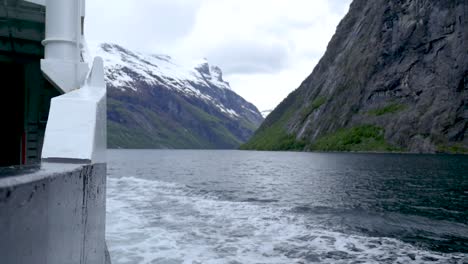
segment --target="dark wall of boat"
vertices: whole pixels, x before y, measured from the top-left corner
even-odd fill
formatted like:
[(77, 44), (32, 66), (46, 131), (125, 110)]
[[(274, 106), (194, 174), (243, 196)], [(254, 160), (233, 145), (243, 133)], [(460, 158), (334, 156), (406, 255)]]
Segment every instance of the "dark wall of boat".
[[(5, 264), (50, 264), (79, 263), (97, 264), (110, 263), (110, 259), (106, 253), (105, 234), (106, 164), (85, 165), (59, 164), (44, 163), (41, 168), (5, 169), (0, 169), (0, 232), (2, 236), (0, 240), (0, 263)], [(2, 178), (5, 174), (10, 177)]]

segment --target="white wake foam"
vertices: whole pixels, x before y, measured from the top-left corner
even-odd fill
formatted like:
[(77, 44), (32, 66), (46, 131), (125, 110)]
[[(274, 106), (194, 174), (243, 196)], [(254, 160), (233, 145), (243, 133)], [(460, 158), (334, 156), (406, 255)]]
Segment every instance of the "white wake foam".
[(258, 204), (242, 202), (221, 201), (208, 195), (202, 195), (182, 185), (129, 177), (123, 178), (109, 178), (108, 183), (107, 235), (113, 263), (159, 263), (163, 264), (182, 263), (224, 264), (251, 263), (273, 263), (277, 264), (304, 263), (462, 263), (467, 260), (467, 256), (460, 254), (444, 254), (423, 250), (395, 239), (367, 237), (329, 231), (322, 227), (313, 226), (300, 215), (293, 214), (287, 209), (274, 208), (266, 204)]

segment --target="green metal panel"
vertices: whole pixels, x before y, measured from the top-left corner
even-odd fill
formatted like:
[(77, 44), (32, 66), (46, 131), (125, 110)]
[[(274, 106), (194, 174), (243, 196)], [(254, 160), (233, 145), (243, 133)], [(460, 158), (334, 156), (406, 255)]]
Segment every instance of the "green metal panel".
[(23, 162), (27, 164), (39, 162), (51, 98), (58, 94), (43, 76), (40, 66), (40, 61), (44, 55), (44, 48), (41, 43), (45, 34), (45, 11), (44, 7), (16, 0), (8, 0), (0, 2), (0, 62), (2, 66), (3, 73), (11, 72), (2, 82), (2, 90), (9, 90), (4, 98), (14, 102), (7, 107), (3, 101), (2, 115), (13, 113), (14, 117), (7, 118), (13, 127), (6, 127), (2, 134), (5, 147), (0, 150), (0, 165), (17, 165)]

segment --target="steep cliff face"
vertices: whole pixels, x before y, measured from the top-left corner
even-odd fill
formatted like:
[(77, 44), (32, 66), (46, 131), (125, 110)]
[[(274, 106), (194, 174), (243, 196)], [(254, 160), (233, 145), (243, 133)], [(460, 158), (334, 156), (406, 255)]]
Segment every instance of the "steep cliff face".
[(215, 66), (210, 66), (206, 59), (192, 65), (184, 65), (168, 56), (145, 54), (134, 52), (114, 44), (101, 44), (93, 53), (104, 58), (108, 91), (108, 146), (112, 148), (221, 148), (225, 149), (236, 148), (250, 138), (263, 119), (257, 108), (232, 91), (229, 85), (223, 78), (221, 69)]
[(354, 0), (349, 12), (339, 25), (323, 57), (310, 76), (271, 113), (253, 138), (244, 148), (249, 149), (273, 149), (372, 151), (448, 152), (457, 153), (468, 152), (468, 0), (439, 1), (425, 0)]

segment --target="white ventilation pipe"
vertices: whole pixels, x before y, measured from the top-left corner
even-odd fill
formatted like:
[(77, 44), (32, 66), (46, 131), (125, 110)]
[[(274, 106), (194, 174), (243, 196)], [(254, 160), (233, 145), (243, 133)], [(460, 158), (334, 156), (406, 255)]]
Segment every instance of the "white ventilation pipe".
[(46, 77), (60, 90), (65, 93), (78, 88), (82, 85), (89, 69), (87, 64), (82, 61), (81, 56), (81, 46), (82, 36), (81, 27), (83, 10), (81, 10), (84, 6), (84, 0), (46, 0), (46, 39), (42, 42), (45, 48), (45, 58), (41, 62), (41, 68)]
[(77, 25), (80, 21), (76, 14), (79, 14), (77, 0), (46, 0), (46, 37), (42, 44), (45, 46), (45, 60), (52, 59), (78, 62), (79, 54), (79, 50), (77, 50), (77, 42), (79, 42), (77, 29)]

